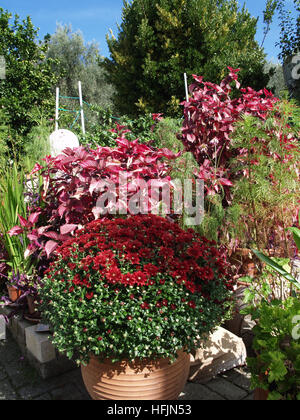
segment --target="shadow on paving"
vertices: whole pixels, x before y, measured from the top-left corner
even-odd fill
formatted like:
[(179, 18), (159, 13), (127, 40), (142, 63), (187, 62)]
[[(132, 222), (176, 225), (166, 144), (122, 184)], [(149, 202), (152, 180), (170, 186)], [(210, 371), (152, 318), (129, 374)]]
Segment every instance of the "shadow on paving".
[[(53, 378), (47, 379), (42, 379), (34, 368), (29, 365), (26, 359), (11, 336), (8, 331), (6, 340), (0, 342), (0, 400), (89, 400), (91, 399), (85, 389), (82, 379), (80, 369), (76, 369)], [(179, 399), (183, 401), (190, 400), (249, 400), (253, 399), (253, 395), (249, 388), (250, 384), (249, 373), (243, 368), (236, 368), (217, 377), (206, 384), (187, 383), (184, 390)]]

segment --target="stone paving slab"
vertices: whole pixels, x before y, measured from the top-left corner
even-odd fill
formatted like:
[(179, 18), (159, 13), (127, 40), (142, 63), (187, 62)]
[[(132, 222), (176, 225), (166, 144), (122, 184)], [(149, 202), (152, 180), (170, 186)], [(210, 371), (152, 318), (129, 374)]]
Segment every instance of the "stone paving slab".
[[(76, 369), (52, 378), (46, 379), (42, 379), (37, 372), (28, 362), (13, 339), (9, 332), (5, 340), (0, 341), (0, 400), (91, 400), (87, 392), (83, 383), (80, 369)], [(237, 368), (233, 370), (222, 374), (206, 384), (187, 383), (179, 399), (183, 401), (190, 400), (253, 400), (253, 394), (250, 390), (250, 379), (249, 374), (245, 368)]]
[(218, 377), (216, 378), (211, 381), (206, 385), (210, 390), (218, 393), (218, 394), (223, 396), (226, 400), (241, 400), (247, 397), (248, 396), (248, 392), (232, 383), (222, 377)]

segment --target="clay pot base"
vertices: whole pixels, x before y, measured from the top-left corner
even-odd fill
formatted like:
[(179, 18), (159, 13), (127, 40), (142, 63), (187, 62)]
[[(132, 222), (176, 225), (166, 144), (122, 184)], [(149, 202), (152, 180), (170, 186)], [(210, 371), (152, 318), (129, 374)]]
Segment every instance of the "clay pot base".
[(190, 356), (180, 351), (178, 359), (171, 365), (166, 358), (155, 361), (131, 363), (126, 362), (112, 363), (108, 360), (101, 364), (96, 357), (92, 356), (89, 365), (81, 367), (83, 380), (90, 395), (94, 400), (176, 400), (179, 396), (185, 385), (188, 378), (190, 367)]
[(35, 323), (39, 323), (41, 319), (40, 313), (30, 314), (31, 313), (27, 313), (25, 314), (24, 315), (24, 319), (25, 319), (30, 322)]

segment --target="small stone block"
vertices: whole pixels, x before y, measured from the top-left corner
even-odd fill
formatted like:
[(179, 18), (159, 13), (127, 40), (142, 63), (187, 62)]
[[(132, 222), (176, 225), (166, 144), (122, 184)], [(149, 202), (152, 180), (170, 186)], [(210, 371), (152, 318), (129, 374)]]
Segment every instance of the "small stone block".
[(6, 338), (6, 323), (4, 317), (1, 317), (0, 315), (0, 340), (5, 340)]
[(10, 330), (14, 339), (18, 342), (18, 325), (21, 319), (20, 315), (14, 315), (10, 320)]
[(17, 341), (23, 353), (26, 349), (26, 337), (25, 332), (27, 328), (32, 326), (32, 323), (22, 319), (20, 319), (19, 321), (18, 319), (17, 332)]
[(56, 358), (56, 354), (55, 349), (52, 343), (51, 343), (47, 334), (36, 333), (36, 325), (25, 328), (26, 344), (27, 348), (32, 355), (41, 363), (46, 363), (51, 361)]

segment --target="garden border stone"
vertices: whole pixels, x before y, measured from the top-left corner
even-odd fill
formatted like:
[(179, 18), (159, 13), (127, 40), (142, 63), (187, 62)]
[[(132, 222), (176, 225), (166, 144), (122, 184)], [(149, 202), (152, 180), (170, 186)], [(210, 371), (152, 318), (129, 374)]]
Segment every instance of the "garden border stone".
[[(43, 379), (54, 377), (77, 368), (76, 364), (65, 356), (59, 353), (54, 347), (49, 338), (49, 333), (42, 332), (40, 333), (36, 332), (37, 325), (23, 319), (22, 315), (16, 315), (9, 319), (8, 325), (2, 317), (0, 319), (0, 339), (3, 326), (2, 319), (4, 322), (4, 329), (8, 328), (24, 356), (28, 361), (37, 371)], [(6, 307), (7, 308), (0, 308), (0, 313), (8, 317), (13, 310)]]
[(0, 316), (0, 340), (5, 340), (6, 338), (6, 323), (4, 318)]

